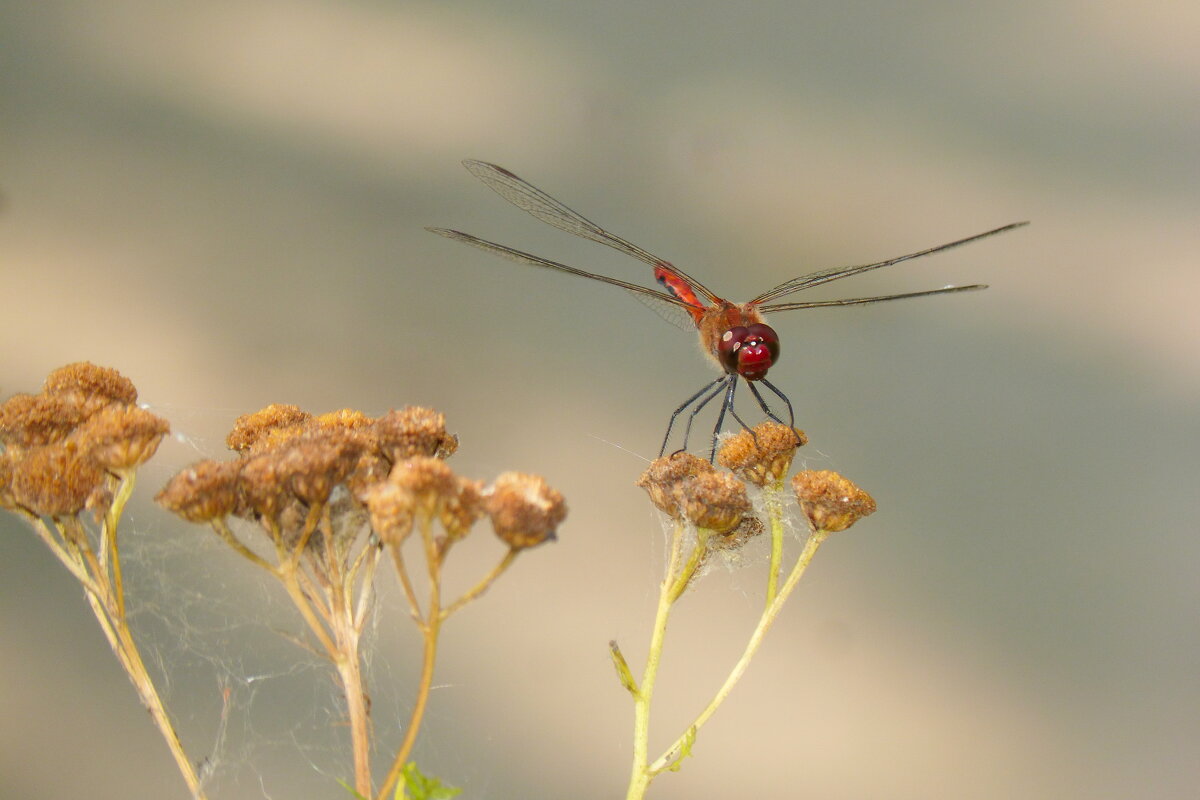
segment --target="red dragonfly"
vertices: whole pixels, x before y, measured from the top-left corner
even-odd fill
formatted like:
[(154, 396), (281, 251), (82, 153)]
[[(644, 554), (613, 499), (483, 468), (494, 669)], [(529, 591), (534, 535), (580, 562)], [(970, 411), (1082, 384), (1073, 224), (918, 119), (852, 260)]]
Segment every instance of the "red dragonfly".
[(740, 377), (744, 379), (766, 416), (782, 423), (756, 388), (756, 382), (764, 385), (787, 405), (790, 426), (794, 426), (794, 414), (789, 399), (765, 377), (781, 355), (778, 334), (764, 322), (763, 314), (802, 309), (856, 305), (985, 289), (987, 285), (977, 284), (890, 295), (801, 302), (774, 302), (784, 297), (826, 283), (942, 251), (1017, 228), (1029, 223), (1018, 222), (917, 252), (869, 264), (820, 270), (787, 281), (742, 304), (727, 301), (669, 262), (605, 230), (502, 167), (482, 161), (466, 160), (463, 165), (486, 185), (514, 205), (542, 221), (567, 232), (608, 246), (653, 266), (655, 279), (665, 290), (654, 289), (586, 271), (451, 229), (429, 227), (431, 232), (466, 243), (523, 264), (547, 268), (622, 287), (659, 309), (686, 312), (699, 334), (701, 349), (723, 373), (698, 391), (672, 413), (659, 456), (665, 453), (673, 426), (681, 413), (691, 407), (681, 449), (686, 449), (694, 417), (721, 392), (725, 395), (713, 434), (711, 458), (727, 411), (745, 428), (749, 428), (734, 409), (734, 394)]

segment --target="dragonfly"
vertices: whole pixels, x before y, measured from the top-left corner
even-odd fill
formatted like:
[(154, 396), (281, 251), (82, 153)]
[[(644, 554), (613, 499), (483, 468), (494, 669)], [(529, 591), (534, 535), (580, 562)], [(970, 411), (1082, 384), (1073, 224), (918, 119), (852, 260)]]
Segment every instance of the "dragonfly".
[(788, 397), (767, 379), (768, 370), (780, 360), (780, 339), (774, 329), (765, 323), (763, 315), (804, 309), (855, 306), (906, 299), (975, 291), (987, 288), (983, 283), (887, 295), (823, 300), (778, 302), (796, 293), (835, 281), (944, 251), (1018, 228), (1029, 223), (1017, 222), (923, 250), (869, 264), (823, 269), (790, 279), (742, 304), (725, 300), (675, 265), (604, 229), (505, 168), (483, 161), (465, 160), (466, 169), (511, 204), (555, 228), (607, 246), (650, 265), (661, 290), (590, 272), (452, 229), (429, 227), (428, 231), (470, 245), (518, 263), (548, 269), (617, 286), (634, 294), (668, 319), (681, 317), (698, 332), (701, 350), (721, 373), (672, 412), (659, 456), (665, 454), (671, 434), (681, 414), (690, 409), (680, 450), (686, 450), (694, 419), (716, 396), (724, 395), (713, 432), (709, 460), (713, 459), (727, 411), (744, 429), (750, 429), (734, 409), (735, 390), (743, 379), (765, 415), (784, 425), (757, 387), (761, 384), (787, 406), (789, 428), (794, 428), (794, 411)]

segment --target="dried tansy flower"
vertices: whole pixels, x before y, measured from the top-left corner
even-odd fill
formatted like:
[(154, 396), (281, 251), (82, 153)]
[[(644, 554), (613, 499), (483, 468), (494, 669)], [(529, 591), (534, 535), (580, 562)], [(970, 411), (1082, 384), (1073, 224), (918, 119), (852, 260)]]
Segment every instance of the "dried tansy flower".
[(791, 481), (801, 508), (814, 530), (829, 532), (843, 531), (860, 519), (876, 511), (876, 504), (871, 496), (848, 479), (833, 471), (816, 471), (808, 470), (797, 473)]
[(38, 514), (52, 516), (75, 515), (87, 507), (95, 508), (104, 504), (104, 485), (107, 474), (91, 457), (72, 442), (66, 442), (31, 449), (13, 464), (12, 493), (16, 502)]
[(161, 440), (169, 431), (169, 425), (166, 420), (136, 406), (121, 404), (113, 404), (104, 408), (87, 420), (73, 435), (81, 448), (88, 450), (96, 461), (105, 468), (116, 471), (131, 469), (143, 463), (153, 456)]
[(133, 383), (114, 369), (97, 366), (88, 362), (76, 362), (59, 368), (51, 372), (45, 380), (43, 390), (46, 395), (75, 395), (85, 398), (98, 398), (110, 402), (135, 404), (138, 396)]
[(206, 460), (194, 464), (176, 475), (159, 493), (155, 499), (161, 506), (190, 522), (201, 523), (225, 517), (234, 512), (238, 501), (238, 479), (243, 461), (220, 462), (211, 460)]
[(777, 483), (786, 476), (797, 448), (807, 443), (807, 438), (802, 431), (769, 420), (750, 430), (744, 429), (726, 439), (718, 452), (717, 461), (743, 479), (760, 486)]
[(430, 457), (417, 457), (395, 464), (388, 478), (389, 482), (412, 494), (415, 512), (424, 516), (429, 516), (439, 509), (444, 500), (455, 495), (458, 490), (458, 478), (444, 462)]
[(227, 437), (226, 442), (230, 449), (241, 452), (245, 452), (273, 433), (277, 434), (281, 431), (296, 428), (311, 419), (311, 415), (294, 405), (271, 404), (256, 412), (240, 416), (235, 422), (233, 429)]
[(35, 447), (62, 441), (86, 418), (86, 414), (78, 399), (67, 396), (16, 394), (0, 405), (0, 440), (8, 447), (26, 448)]
[(373, 486), (364, 493), (365, 503), (370, 513), (371, 525), (384, 543), (391, 545), (398, 545), (411, 533), (415, 514), (415, 499), (411, 492), (388, 480)]
[(739, 525), (751, 509), (744, 483), (729, 473), (712, 471), (700, 474), (682, 484), (680, 495), (680, 508), (685, 518), (698, 527), (721, 533), (728, 532)]
[(374, 423), (373, 419), (360, 411), (346, 408), (320, 415), (313, 419), (313, 424), (322, 429), (359, 429), (368, 427)]
[(17, 505), (15, 497), (12, 492), (13, 468), (15, 459), (12, 451), (2, 451), (0, 455), (0, 508), (7, 509), (13, 509)]
[(459, 477), (455, 491), (445, 498), (438, 511), (440, 522), (450, 538), (456, 540), (465, 536), (485, 511), (482, 482)]
[(549, 487), (540, 476), (513, 472), (508, 472), (499, 476), (485, 494), (487, 509), (497, 536), (514, 549), (528, 548), (554, 539), (557, 526), (565, 519), (567, 511), (563, 495)]
[(344, 481), (357, 464), (363, 446), (351, 432), (346, 430), (316, 430), (293, 438), (281, 446), (278, 456), (278, 471), (297, 498), (308, 504), (325, 502), (336, 485)]
[(707, 461), (689, 453), (680, 451), (654, 460), (635, 484), (645, 489), (648, 493), (653, 504), (660, 510), (673, 518), (680, 518), (680, 494), (683, 486), (697, 475), (715, 472), (715, 468)]
[(446, 458), (457, 450), (458, 438), (446, 432), (444, 415), (432, 409), (412, 406), (392, 411), (375, 421), (374, 428), (379, 440), (381, 452), (394, 463), (415, 456)]

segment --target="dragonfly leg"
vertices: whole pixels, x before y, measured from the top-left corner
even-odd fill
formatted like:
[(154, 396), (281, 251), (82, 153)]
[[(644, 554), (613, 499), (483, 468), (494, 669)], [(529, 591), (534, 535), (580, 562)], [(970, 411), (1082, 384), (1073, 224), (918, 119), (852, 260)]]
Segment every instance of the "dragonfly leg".
[(730, 412), (734, 417), (743, 427), (747, 427), (734, 410), (734, 399), (737, 383), (737, 376), (731, 374), (728, 387), (713, 432), (710, 453), (710, 462), (715, 461), (715, 452), (717, 448), (717, 442), (720, 431), (722, 427), (726, 412)]
[[(673, 412), (661, 447), (659, 457), (664, 456), (669, 439), (670, 434), (677, 419), (680, 414), (699, 400), (701, 396), (718, 384), (726, 380), (728, 376), (722, 375), (703, 387), (677, 408)], [(712, 400), (712, 396), (700, 402), (697, 411)], [(685, 433), (684, 440), (684, 445), (680, 450), (685, 450), (689, 433)], [(690, 434), (691, 419), (689, 419), (687, 430)], [(692, 417), (697, 413), (693, 412)]]
[[(785, 395), (776, 387), (764, 378), (759, 380), (786, 404), (789, 414), (788, 426), (793, 429), (795, 428), (794, 411), (789, 398)], [(768, 410), (767, 413), (771, 418), (782, 424), (782, 421)], [(767, 407), (760, 396), (759, 401), (765, 411)], [(757, 390), (754, 395), (758, 396)], [(800, 437), (797, 433), (798, 442)]]

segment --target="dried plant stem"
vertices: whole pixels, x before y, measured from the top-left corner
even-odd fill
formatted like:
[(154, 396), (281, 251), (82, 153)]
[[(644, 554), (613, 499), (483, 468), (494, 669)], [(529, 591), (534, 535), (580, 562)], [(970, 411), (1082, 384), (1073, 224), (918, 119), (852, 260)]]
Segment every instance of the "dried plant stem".
[[(799, 581), (820, 546), (828, 536), (828, 531), (816, 530), (811, 533), (802, 552), (783, 586), (774, 600), (763, 613), (742, 654), (725, 681), (708, 705), (681, 736), (657, 759), (647, 769), (650, 778), (677, 765), (679, 759), (685, 755), (697, 733), (731, 692), (746, 670), (751, 660), (759, 648), (766, 634)], [(630, 799), (642, 796), (630, 794)]]
[(54, 519), (54, 533), (41, 517), (29, 512), (22, 512), (37, 534), (84, 588), (86, 598), (112, 650), (131, 682), (140, 700), (167, 745), (190, 792), (196, 800), (207, 800), (192, 761), (186, 754), (141, 656), (128, 623), (117, 541), (117, 526), (123, 509), (134, 488), (134, 471), (128, 470), (122, 473), (110, 507), (104, 517), (98, 541), (99, 555), (93, 548), (87, 532), (80, 520), (73, 516)]
[(391, 794), (414, 747), (428, 702), (436, 660), (438, 640), (441, 625), (445, 618), (441, 608), (441, 572), (442, 556), (446, 552), (434, 541), (431, 518), (425, 517), (419, 522), (426, 556), (429, 581), (429, 597), (426, 613), (422, 615), (401, 555), (399, 544), (392, 545), (393, 557), (424, 641), (422, 667), (415, 701), (406, 729), (404, 738), (377, 795), (377, 800), (385, 800)]

